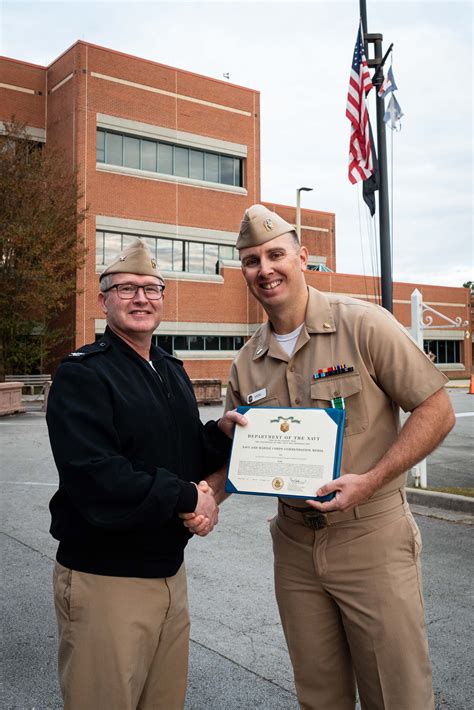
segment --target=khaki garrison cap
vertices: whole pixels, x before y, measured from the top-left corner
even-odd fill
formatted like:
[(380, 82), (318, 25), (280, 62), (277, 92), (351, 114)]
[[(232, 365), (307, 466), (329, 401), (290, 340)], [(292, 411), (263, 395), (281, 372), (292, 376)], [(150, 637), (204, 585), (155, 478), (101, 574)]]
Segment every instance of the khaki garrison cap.
[(119, 254), (115, 256), (109, 265), (100, 273), (100, 280), (106, 275), (118, 273), (129, 273), (133, 274), (155, 276), (163, 281), (163, 278), (158, 269), (156, 260), (153, 257), (147, 245), (141, 239), (137, 238)]
[(256, 204), (247, 209), (241, 222), (240, 230), (236, 244), (237, 249), (260, 245), (284, 234), (288, 233), (295, 232), (295, 227), (284, 220), (276, 213), (271, 211), (262, 205)]

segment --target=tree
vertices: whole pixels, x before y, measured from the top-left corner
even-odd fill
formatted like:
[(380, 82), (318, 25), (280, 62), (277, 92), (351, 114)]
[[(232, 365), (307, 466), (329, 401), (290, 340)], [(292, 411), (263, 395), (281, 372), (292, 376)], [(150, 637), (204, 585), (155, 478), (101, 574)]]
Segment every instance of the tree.
[(0, 375), (28, 373), (43, 367), (45, 360), (54, 348), (71, 336), (71, 324), (62, 317), (72, 305), (76, 291), (76, 270), (84, 263), (85, 251), (78, 237), (77, 227), (85, 218), (86, 210), (78, 208), (80, 197), (77, 186), (77, 175), (68, 167), (58, 150), (44, 147), (31, 139), (24, 126), (13, 119), (5, 127), (0, 146)]

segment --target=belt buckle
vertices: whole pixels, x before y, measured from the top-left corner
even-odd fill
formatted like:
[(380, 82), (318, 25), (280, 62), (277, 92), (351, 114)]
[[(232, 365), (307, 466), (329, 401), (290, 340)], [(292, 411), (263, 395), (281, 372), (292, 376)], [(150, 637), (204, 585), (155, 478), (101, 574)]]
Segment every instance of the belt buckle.
[(328, 526), (327, 516), (320, 512), (316, 511), (312, 512), (303, 513), (303, 519), (304, 525), (314, 530), (319, 530), (323, 529)]

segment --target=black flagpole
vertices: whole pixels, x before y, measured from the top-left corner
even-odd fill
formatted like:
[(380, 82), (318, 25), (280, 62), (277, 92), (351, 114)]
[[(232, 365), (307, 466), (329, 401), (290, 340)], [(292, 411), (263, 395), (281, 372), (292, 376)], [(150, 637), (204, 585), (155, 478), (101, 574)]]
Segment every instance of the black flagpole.
[[(364, 36), (364, 44), (368, 66), (377, 69), (373, 79), (376, 95), (377, 133), (377, 146), (379, 174), (379, 223), (380, 245), (381, 281), (382, 306), (391, 312), (393, 311), (393, 296), (390, 230), (388, 194), (388, 184), (386, 138), (386, 126), (383, 120), (385, 109), (384, 99), (378, 96), (378, 91), (383, 82), (382, 66), (389, 52), (382, 59), (382, 34), (367, 34), (367, 19), (366, 0), (359, 0), (362, 25)], [(368, 43), (374, 44), (374, 59), (368, 59)]]

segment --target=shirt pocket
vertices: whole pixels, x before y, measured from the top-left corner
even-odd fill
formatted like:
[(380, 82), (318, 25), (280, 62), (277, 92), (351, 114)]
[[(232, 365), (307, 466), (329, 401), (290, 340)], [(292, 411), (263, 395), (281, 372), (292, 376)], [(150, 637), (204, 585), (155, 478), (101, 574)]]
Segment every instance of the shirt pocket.
[(244, 404), (243, 406), (256, 407), (278, 407), (280, 406), (278, 397), (268, 395), (263, 398), (259, 400), (255, 401), (248, 405)]
[(367, 429), (369, 423), (367, 409), (364, 399), (362, 381), (360, 375), (356, 372), (346, 375), (334, 376), (327, 380), (323, 379), (316, 381), (311, 384), (311, 398), (313, 407), (326, 408), (330, 408), (332, 399), (339, 397), (344, 398), (346, 414), (345, 427), (345, 436), (361, 433)]

